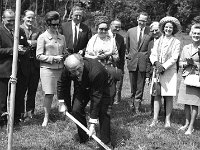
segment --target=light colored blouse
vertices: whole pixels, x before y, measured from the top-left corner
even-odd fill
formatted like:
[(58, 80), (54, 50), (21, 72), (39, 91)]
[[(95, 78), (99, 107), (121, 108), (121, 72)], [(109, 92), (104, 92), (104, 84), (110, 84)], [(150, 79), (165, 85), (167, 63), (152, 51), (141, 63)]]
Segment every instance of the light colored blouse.
[(38, 37), (37, 44), (36, 56), (39, 61), (40, 59), (40, 67), (42, 67), (54, 69), (58, 69), (63, 68), (64, 64), (63, 65), (63, 61), (59, 63), (54, 62), (54, 57), (58, 55), (64, 55), (66, 52), (66, 46), (65, 37), (62, 35), (58, 33), (57, 32), (57, 36), (53, 36), (46, 30), (45, 32)]
[(118, 53), (116, 44), (115, 39), (108, 35), (106, 38), (102, 39), (97, 35), (99, 34), (94, 34), (96, 35), (93, 35), (91, 39), (89, 41), (86, 48), (85, 57), (91, 58), (95, 59), (100, 53), (104, 53), (105, 55), (110, 56), (112, 55), (114, 58), (118, 57)]
[(194, 63), (199, 69), (199, 61), (198, 48), (196, 48), (192, 45), (194, 44), (193, 43), (186, 45), (183, 47), (183, 48), (180, 59), (180, 64), (179, 62), (180, 67), (182, 67), (187, 64), (186, 59), (188, 58), (192, 58), (194, 62)]
[(176, 62), (180, 53), (180, 41), (174, 37), (173, 36), (170, 38), (166, 38), (165, 36), (161, 36), (158, 40), (156, 40), (152, 49), (151, 50), (150, 60), (152, 64), (157, 61), (161, 62), (161, 63), (165, 69), (167, 69), (173, 66), (175, 69), (176, 67)]

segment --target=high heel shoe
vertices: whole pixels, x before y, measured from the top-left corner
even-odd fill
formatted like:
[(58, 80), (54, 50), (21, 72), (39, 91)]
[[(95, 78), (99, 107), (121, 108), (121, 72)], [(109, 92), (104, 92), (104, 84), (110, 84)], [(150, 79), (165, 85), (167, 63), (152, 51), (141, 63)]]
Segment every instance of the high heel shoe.
[(44, 127), (46, 127), (48, 123), (48, 119), (44, 119), (42, 125)]
[(158, 120), (153, 120), (151, 124), (150, 123), (149, 127), (153, 127), (157, 125), (158, 124)]
[(188, 126), (181, 126), (178, 130), (181, 131), (179, 130), (184, 131), (186, 130)]
[(194, 130), (193, 128), (191, 132), (187, 130), (185, 133), (185, 135), (191, 135), (194, 131)]

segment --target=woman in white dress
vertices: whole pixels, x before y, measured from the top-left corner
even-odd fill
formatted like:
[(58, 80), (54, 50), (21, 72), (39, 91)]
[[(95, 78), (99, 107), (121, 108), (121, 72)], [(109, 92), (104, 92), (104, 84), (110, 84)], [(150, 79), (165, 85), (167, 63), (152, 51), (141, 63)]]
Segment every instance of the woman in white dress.
[(154, 103), (154, 114), (152, 124), (151, 122), (150, 127), (155, 126), (158, 122), (158, 116), (160, 108), (161, 100), (162, 96), (166, 102), (166, 110), (165, 127), (171, 127), (171, 125), (170, 118), (173, 106), (173, 97), (176, 96), (177, 92), (177, 65), (176, 63), (178, 59), (180, 52), (180, 42), (176, 37), (175, 39), (174, 34), (179, 33), (177, 32), (181, 31), (181, 27), (180, 22), (176, 18), (169, 16), (168, 16), (161, 19), (160, 22), (159, 28), (163, 35), (156, 41), (151, 51), (150, 59), (151, 63), (155, 66), (159, 75), (161, 86), (161, 95), (159, 95), (155, 96)]
[(109, 56), (113, 56), (114, 59), (117, 59), (118, 57), (118, 53), (116, 45), (115, 38), (111, 37), (108, 32), (109, 26), (109, 21), (107, 16), (98, 16), (95, 20), (95, 26), (97, 33), (91, 37), (86, 48), (85, 57), (94, 59), (98, 59), (102, 61), (100, 62), (106, 63), (109, 58)]

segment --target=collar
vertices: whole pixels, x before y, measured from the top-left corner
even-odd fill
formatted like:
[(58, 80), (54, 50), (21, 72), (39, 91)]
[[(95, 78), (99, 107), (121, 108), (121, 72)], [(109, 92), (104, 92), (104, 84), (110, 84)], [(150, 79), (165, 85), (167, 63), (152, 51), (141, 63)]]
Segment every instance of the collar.
[(32, 26), (28, 27), (24, 22), (23, 25), (27, 30), (31, 30), (32, 28)]
[[(140, 30), (137, 31), (140, 31), (141, 29), (142, 28), (140, 26), (137, 26), (137, 29), (140, 29)], [(146, 27), (144, 27), (143, 26), (142, 31), (144, 31)]]
[(11, 30), (6, 27), (4, 23), (4, 28), (10, 33), (14, 31), (15, 30)]
[[(46, 36), (49, 40), (53, 39), (52, 35), (46, 30), (45, 32)], [(61, 40), (62, 39), (61, 34), (60, 35), (57, 31), (57, 39)]]
[(110, 28), (108, 31), (108, 34), (112, 37), (116, 37), (116, 34), (113, 34)]
[(78, 24), (75, 24), (73, 20), (72, 21), (72, 27), (76, 26), (75, 25), (77, 26), (76, 27), (80, 28), (80, 23)]

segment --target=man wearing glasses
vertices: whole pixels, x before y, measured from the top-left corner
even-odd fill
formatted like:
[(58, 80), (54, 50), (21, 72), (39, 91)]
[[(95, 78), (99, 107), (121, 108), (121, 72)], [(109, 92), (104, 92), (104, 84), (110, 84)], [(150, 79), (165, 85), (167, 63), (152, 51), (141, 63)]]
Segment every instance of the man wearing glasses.
[[(0, 126), (2, 127), (7, 124), (7, 116), (3, 114), (8, 111), (7, 110), (7, 102), (6, 102), (8, 94), (8, 83), (11, 75), (12, 69), (13, 48), (14, 38), (13, 36), (14, 32), (15, 18), (15, 14), (13, 10), (9, 9), (8, 9), (3, 12), (3, 19), (2, 24), (0, 27)], [(18, 48), (19, 58), (18, 60), (20, 60), (25, 52), (24, 48), (28, 45), (27, 41), (26, 36), (22, 29), (20, 29), (19, 32), (19, 46)], [(15, 116), (14, 121), (15, 123), (19, 123), (21, 118), (21, 113), (23, 108), (21, 106), (16, 108), (18, 111), (18, 113), (15, 112)], [(18, 80), (16, 90), (16, 95), (19, 90), (18, 85), (20, 85), (23, 81), (21, 82)], [(20, 75), (19, 71), (20, 67), (19, 61), (18, 62), (18, 68), (17, 79)], [(16, 99), (16, 103), (18, 102)]]
[(128, 51), (127, 60), (127, 66), (129, 73), (130, 82), (131, 88), (131, 97), (133, 101), (132, 110), (138, 113), (140, 112), (140, 108), (143, 95), (144, 85), (145, 85), (146, 71), (146, 65), (148, 54), (147, 56), (148, 46), (149, 42), (151, 38), (150, 29), (146, 25), (148, 18), (148, 14), (145, 12), (141, 12), (137, 18), (138, 26), (132, 28), (127, 31), (126, 43), (127, 53)]

